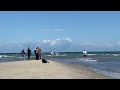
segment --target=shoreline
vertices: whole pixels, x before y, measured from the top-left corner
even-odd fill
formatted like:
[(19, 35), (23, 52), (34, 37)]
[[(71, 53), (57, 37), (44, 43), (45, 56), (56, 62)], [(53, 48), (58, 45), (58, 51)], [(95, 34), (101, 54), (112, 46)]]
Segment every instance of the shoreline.
[[(79, 72), (79, 70), (82, 71), (86, 73), (88, 72), (89, 74), (92, 74), (92, 73), (96, 75), (92, 75), (92, 76), (94, 76), (94, 77), (91, 77), (91, 75), (90, 76), (91, 78), (88, 78), (88, 79), (116, 79), (117, 78), (111, 77), (112, 76), (104, 75), (104, 74), (98, 72), (94, 69), (93, 68), (90, 68), (79, 64), (79, 65), (75, 65), (70, 63), (68, 64), (68, 63), (62, 63), (63, 62), (55, 61), (56, 62), (57, 62), (65, 65), (71, 68), (74, 68), (74, 70), (78, 71)], [(97, 75), (97, 76), (96, 76)], [(88, 76), (89, 77), (89, 76)], [(86, 78), (85, 79), (86, 79)]]
[(78, 67), (71, 64), (63, 63), (55, 61), (47, 60), (50, 62), (48, 63), (42, 63), (42, 61), (40, 60), (29, 60), (25, 61), (21, 61), (11, 62), (0, 63), (0, 79), (115, 79), (109, 76), (98, 73), (95, 71), (89, 68), (85, 67), (81, 65), (78, 66)]

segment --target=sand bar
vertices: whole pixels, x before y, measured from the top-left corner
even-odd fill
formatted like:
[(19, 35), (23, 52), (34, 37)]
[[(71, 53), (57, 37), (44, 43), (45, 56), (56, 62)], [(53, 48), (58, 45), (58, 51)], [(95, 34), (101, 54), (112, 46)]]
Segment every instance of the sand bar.
[(107, 76), (97, 73), (94, 71), (85, 67), (81, 66), (78, 68), (77, 68), (72, 65), (59, 63), (60, 62), (51, 61), (47, 60), (51, 63), (42, 63), (41, 60), (31, 60), (27, 61), (23, 61), (9, 62), (0, 63), (0, 79), (112, 79), (111, 77)]

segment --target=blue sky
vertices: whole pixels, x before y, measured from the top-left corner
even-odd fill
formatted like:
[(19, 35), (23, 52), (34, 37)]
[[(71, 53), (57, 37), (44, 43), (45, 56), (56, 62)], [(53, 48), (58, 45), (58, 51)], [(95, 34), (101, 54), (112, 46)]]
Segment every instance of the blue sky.
[[(118, 11), (0, 11), (0, 42), (2, 43), (1, 48), (5, 45), (11, 44), (15, 43), (17, 44), (31, 42), (36, 42), (40, 43), (35, 46), (41, 46), (41, 43), (44, 47), (43, 42), (49, 43), (48, 46), (51, 45), (56, 44), (54, 45), (60, 44), (58, 45), (62, 44), (62, 47), (66, 48), (66, 43), (74, 52), (75, 48), (79, 48), (79, 50), (86, 49), (94, 51), (95, 50), (100, 50), (110, 47), (110, 48), (106, 50), (118, 50), (119, 45), (120, 39), (120, 12)], [(61, 46), (57, 47), (61, 49)], [(90, 48), (89, 46), (95, 46)], [(54, 47), (51, 46), (49, 49)], [(20, 47), (23, 48), (27, 48), (25, 47)]]

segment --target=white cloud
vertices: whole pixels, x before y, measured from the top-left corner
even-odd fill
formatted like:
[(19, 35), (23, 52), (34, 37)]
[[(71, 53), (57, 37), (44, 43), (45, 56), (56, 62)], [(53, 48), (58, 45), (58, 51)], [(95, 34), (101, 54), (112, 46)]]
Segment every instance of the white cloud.
[(120, 45), (120, 41), (116, 43), (118, 44), (116, 45)]
[(56, 51), (63, 51), (68, 50), (71, 45), (72, 41), (70, 38), (64, 38), (66, 39), (61, 40), (63, 39), (50, 40), (46, 40), (40, 41), (41, 40), (35, 41), (29, 41), (21, 42), (17, 43), (13, 42), (6, 43), (2, 45), (0, 45), (0, 52), (6, 53), (7, 51), (8, 53), (15, 52), (19, 52), (24, 48), (26, 51), (29, 46), (33, 51), (36, 47), (40, 47), (44, 50), (42, 51), (50, 51), (48, 50), (52, 49)]
[(46, 51), (50, 51), (48, 50), (53, 49), (55, 51), (68, 51), (70, 49), (72, 51), (83, 51), (85, 49), (88, 51), (113, 51), (111, 50), (119, 51), (120, 49), (120, 41), (116, 42), (111, 42), (113, 43), (107, 42), (103, 43), (103, 42), (79, 42), (81, 43), (76, 45), (71, 43), (73, 43), (73, 41), (69, 38), (62, 39), (58, 38), (54, 40), (42, 40), (34, 41), (30, 41), (18, 42), (20, 43), (13, 41), (15, 42), (10, 41), (12, 42), (4, 42), (0, 41), (1, 45), (0, 43), (0, 54), (1, 52), (6, 53), (4, 52), (9, 53), (14, 53), (19, 52), (24, 48), (26, 51), (29, 46), (32, 50), (32, 51), (37, 47), (41, 47), (44, 52)]
[(85, 49), (88, 51), (120, 51), (120, 43), (112, 42), (80, 42), (80, 44), (74, 45), (72, 45), (70, 49), (76, 51), (83, 51)]
[(73, 41), (69, 38), (64, 39), (70, 42), (71, 42)]

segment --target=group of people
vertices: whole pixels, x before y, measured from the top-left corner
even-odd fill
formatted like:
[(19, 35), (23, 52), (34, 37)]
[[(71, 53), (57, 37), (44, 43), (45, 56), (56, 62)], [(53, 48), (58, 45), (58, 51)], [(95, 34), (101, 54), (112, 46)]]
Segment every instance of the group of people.
[(36, 60), (42, 59), (42, 49), (38, 47), (34, 50), (34, 52), (36, 56)]
[[(41, 57), (42, 53), (42, 49), (38, 47), (34, 50), (34, 51), (36, 58), (35, 59), (37, 60), (42, 59), (42, 55)], [(28, 60), (30, 60), (31, 52), (31, 50), (28, 46), (27, 52), (28, 56)], [(21, 52), (21, 54), (24, 60), (25, 60), (25, 52), (24, 48)]]
[[(34, 50), (34, 51), (36, 58), (34, 59), (39, 60), (40, 59), (41, 61), (42, 57), (42, 49), (38, 47)], [(31, 52), (31, 50), (28, 46), (27, 52), (28, 56), (28, 60), (30, 60)], [(24, 48), (21, 52), (21, 54), (24, 60), (25, 60), (25, 52)], [(53, 50), (50, 50), (51, 58), (52, 61), (53, 59), (54, 54)], [(83, 52), (84, 58), (88, 57), (87, 56), (87, 51), (85, 49)]]

